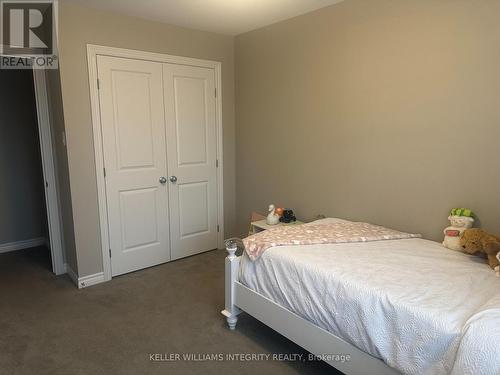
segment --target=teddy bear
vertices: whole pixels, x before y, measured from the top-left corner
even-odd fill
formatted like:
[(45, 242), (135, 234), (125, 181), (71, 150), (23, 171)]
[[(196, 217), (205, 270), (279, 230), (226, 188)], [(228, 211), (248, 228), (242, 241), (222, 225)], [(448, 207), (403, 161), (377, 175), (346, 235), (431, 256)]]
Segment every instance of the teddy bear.
[(443, 246), (452, 250), (459, 251), (464, 251), (460, 243), (460, 238), (465, 230), (470, 228), (474, 225), (474, 220), (472, 211), (465, 209), (452, 209), (450, 215), (448, 219), (452, 225), (444, 229), (445, 239), (444, 237)]
[(500, 270), (499, 265), (500, 267), (500, 237), (488, 233), (481, 229), (474, 228), (465, 230), (460, 240), (460, 244), (466, 253), (471, 254), (483, 253), (487, 256), (490, 267), (496, 271), (498, 276)]

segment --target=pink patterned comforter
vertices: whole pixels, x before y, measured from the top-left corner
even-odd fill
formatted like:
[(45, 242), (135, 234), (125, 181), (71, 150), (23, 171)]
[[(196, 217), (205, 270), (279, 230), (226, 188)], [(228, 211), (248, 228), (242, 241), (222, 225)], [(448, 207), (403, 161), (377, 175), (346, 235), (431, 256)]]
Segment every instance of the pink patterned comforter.
[(327, 244), (376, 241), (415, 238), (420, 238), (421, 234), (410, 234), (379, 226), (367, 223), (346, 221), (341, 220), (337, 222), (287, 226), (283, 226), (257, 233), (242, 240), (246, 251), (251, 260), (255, 261), (269, 248), (278, 246), (301, 245)]

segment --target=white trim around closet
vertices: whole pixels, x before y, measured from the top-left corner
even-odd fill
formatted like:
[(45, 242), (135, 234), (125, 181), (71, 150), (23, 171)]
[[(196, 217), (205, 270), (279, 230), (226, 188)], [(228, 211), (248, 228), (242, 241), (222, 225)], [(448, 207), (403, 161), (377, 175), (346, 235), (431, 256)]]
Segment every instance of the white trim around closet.
[(217, 175), (218, 197), (218, 248), (224, 248), (223, 175), (223, 148), (222, 125), (222, 97), (221, 62), (205, 60), (143, 51), (87, 44), (87, 51), (92, 120), (94, 143), (96, 175), (97, 183), (102, 256), (103, 262), (103, 276), (98, 278), (103, 282), (111, 280), (112, 276), (111, 269), (111, 261), (109, 255), (109, 237), (106, 194), (104, 175), (104, 166), (100, 114), (99, 94), (98, 89), (97, 59), (99, 55), (143, 60), (183, 65), (211, 68), (215, 70), (216, 77), (215, 81), (217, 97), (216, 102), (217, 158), (218, 162)]
[(52, 269), (57, 276), (65, 273), (64, 260), (64, 246), (59, 192), (58, 189), (58, 179), (56, 169), (56, 159), (53, 130), (53, 125), (50, 107), (51, 105), (48, 90), (47, 74), (46, 70), (38, 69), (33, 69), (33, 75), (39, 134), (41, 156), (45, 190), (45, 194), (49, 240), (49, 245), (51, 253)]

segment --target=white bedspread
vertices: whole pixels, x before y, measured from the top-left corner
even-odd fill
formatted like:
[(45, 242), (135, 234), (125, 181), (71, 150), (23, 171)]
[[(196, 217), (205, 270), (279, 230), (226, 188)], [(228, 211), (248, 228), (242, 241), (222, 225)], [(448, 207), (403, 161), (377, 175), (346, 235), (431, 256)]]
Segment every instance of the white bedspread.
[(333, 333), (368, 353), (383, 360), (390, 366), (406, 374), (500, 374), (500, 280), (482, 259), (445, 249), (438, 243), (420, 239), (404, 239), (377, 242), (277, 247), (268, 250), (254, 263), (245, 256), (241, 259), (240, 282), (302, 317)]

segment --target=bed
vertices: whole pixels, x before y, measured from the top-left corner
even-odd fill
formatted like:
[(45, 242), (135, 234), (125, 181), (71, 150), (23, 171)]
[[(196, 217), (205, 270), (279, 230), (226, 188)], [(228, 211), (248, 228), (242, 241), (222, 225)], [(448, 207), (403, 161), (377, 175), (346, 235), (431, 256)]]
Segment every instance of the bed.
[(226, 260), (226, 306), (223, 312), (231, 329), (235, 329), (238, 313), (245, 311), (340, 370), (347, 374), (500, 374), (500, 280), (482, 259), (445, 249), (438, 243), (418, 238), (351, 243), (284, 246), (270, 248), (253, 262), (245, 253), (240, 257), (235, 256), (235, 246), (228, 247), (229, 254)]

